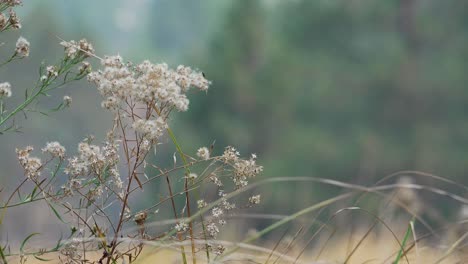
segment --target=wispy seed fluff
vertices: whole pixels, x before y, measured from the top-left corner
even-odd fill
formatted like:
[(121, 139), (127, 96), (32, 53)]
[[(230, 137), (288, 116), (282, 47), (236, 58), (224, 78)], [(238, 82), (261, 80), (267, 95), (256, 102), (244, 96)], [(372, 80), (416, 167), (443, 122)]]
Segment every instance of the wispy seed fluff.
[(33, 150), (33, 147), (29, 146), (23, 149), (16, 149), (17, 157), (20, 164), (23, 168), (25, 172), (25, 176), (30, 179), (36, 179), (39, 175), (40, 177), (40, 171), (42, 167), (42, 163), (40, 159), (36, 157), (31, 157), (30, 154)]
[(0, 83), (0, 99), (4, 98), (5, 97), (11, 97), (12, 93), (11, 91), (11, 87), (10, 83), (6, 82), (2, 83)]
[(91, 43), (89, 43), (86, 39), (82, 39), (78, 42), (73, 40), (69, 41), (63, 41), (60, 43), (65, 49), (66, 58), (73, 59), (79, 56), (87, 57), (91, 56), (95, 52), (93, 47)]
[(151, 141), (156, 140), (163, 135), (164, 130), (168, 127), (165, 121), (160, 117), (156, 119), (146, 120), (140, 119), (136, 121), (133, 123), (133, 127), (136, 131), (141, 133), (147, 139)]
[(115, 110), (120, 107), (120, 101), (126, 101), (131, 100), (137, 103), (150, 103), (159, 106), (164, 106), (173, 107), (180, 111), (188, 111), (189, 102), (186, 93), (192, 86), (200, 90), (206, 91), (210, 83), (204, 78), (202, 73), (195, 71), (188, 67), (184, 66), (180, 66), (175, 70), (170, 69), (168, 65), (164, 63), (156, 64), (146, 61), (134, 67), (123, 63), (123, 59), (119, 56), (107, 56), (101, 62), (105, 69), (99, 71), (93, 72), (88, 75), (88, 80), (94, 83), (97, 87), (102, 96), (107, 97), (102, 105), (105, 109)]
[(14, 29), (20, 29), (22, 26), (20, 20), (17, 16), (15, 11), (12, 9), (10, 9), (9, 13), (8, 24)]
[(58, 157), (62, 159), (65, 157), (65, 148), (58, 142), (48, 142), (44, 148), (42, 150), (43, 153), (48, 153), (52, 156), (54, 157)]
[(261, 199), (261, 195), (259, 194), (260, 195), (256, 195), (249, 197), (249, 203), (253, 205), (258, 204), (260, 203)]
[(210, 158), (210, 152), (207, 147), (202, 147), (198, 149), (197, 154), (198, 157), (204, 160), (206, 160)]
[(70, 107), (70, 106), (72, 102), (72, 97), (71, 97), (67, 95), (66, 94), (63, 98), (63, 103), (65, 107)]
[(6, 16), (2, 13), (0, 11), (0, 30), (4, 28), (6, 26), (7, 20)]
[(23, 37), (19, 37), (16, 43), (16, 47), (15, 54), (18, 56), (22, 58), (24, 57), (28, 57), (29, 55), (30, 47), (30, 43)]

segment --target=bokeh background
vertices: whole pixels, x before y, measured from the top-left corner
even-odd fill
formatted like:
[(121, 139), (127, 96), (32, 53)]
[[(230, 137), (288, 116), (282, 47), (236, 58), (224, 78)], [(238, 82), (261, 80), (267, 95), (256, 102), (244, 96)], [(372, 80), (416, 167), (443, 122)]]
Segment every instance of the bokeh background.
[[(217, 154), (227, 145), (236, 146), (242, 154), (257, 153), (265, 169), (262, 177), (305, 176), (328, 178), (366, 185), (370, 185), (389, 174), (401, 170), (417, 170), (435, 174), (467, 184), (468, 138), (468, 73), (468, 2), (456, 0), (283, 0), (92, 0), (70, 1), (39, 0), (26, 2), (17, 10), (25, 28), (2, 35), (2, 58), (7, 56), (21, 34), (31, 42), (31, 57), (0, 69), (0, 81), (12, 82), (14, 95), (10, 101), (12, 105), (21, 100), (22, 91), (37, 80), (37, 70), (42, 60), (53, 64), (62, 54), (57, 36), (66, 39), (86, 38), (94, 44), (98, 55), (121, 54), (125, 60), (137, 62), (148, 59), (154, 62), (166, 62), (173, 66), (182, 64), (198, 67), (213, 83), (207, 94), (202, 93), (191, 96), (190, 112), (177, 114), (171, 122), (176, 135), (187, 153), (194, 153), (198, 147), (210, 145), (214, 140)], [(28, 145), (43, 146), (46, 141), (60, 141), (70, 150), (74, 150), (79, 141), (91, 133), (101, 140), (110, 124), (109, 114), (100, 109), (100, 98), (92, 85), (84, 80), (41, 101), (40, 107), (46, 108), (57, 105), (65, 93), (73, 97), (72, 108), (46, 117), (36, 114), (28, 114), (28, 120), (18, 119), (24, 133), (9, 133), (0, 137), (0, 186), (11, 188), (22, 178), (14, 153), (15, 147)], [(270, 186), (262, 190), (263, 203), (259, 211), (287, 214), (342, 191), (316, 184), (291, 183)], [(50, 215), (35, 214), (25, 218), (12, 218), (18, 215), (12, 210), (10, 234), (28, 233), (25, 223), (33, 222), (42, 227)], [(437, 197), (428, 197), (429, 203), (440, 204), (444, 217), (451, 218), (459, 208), (445, 204)], [(161, 162), (170, 162), (173, 149), (161, 147)], [(146, 190), (148, 201), (157, 196)], [(434, 184), (432, 180), (422, 179), (425, 183)]]

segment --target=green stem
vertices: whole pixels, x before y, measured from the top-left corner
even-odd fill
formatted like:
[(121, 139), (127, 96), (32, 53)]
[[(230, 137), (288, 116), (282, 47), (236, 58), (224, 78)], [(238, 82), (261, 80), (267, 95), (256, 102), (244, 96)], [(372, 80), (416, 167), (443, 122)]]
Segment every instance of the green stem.
[(394, 262), (392, 263), (397, 264), (398, 264), (402, 256), (403, 256), (404, 248), (409, 237), (411, 233), (411, 222), (412, 224), (413, 220), (411, 220), (402, 242), (402, 244), (398, 254)]
[(20, 111), (21, 111), (25, 108), (31, 103), (32, 103), (37, 96), (41, 94), (42, 90), (42, 87), (40, 91), (29, 98), (24, 102), (18, 106), (4, 118), (3, 117), (0, 121), (0, 127), (8, 120), (15, 115)]
[[(189, 165), (182, 150), (180, 145), (177, 140), (173, 132), (170, 127), (167, 127), (167, 129), (168, 133), (176, 148), (184, 164), (184, 167), (186, 172), (185, 185), (185, 189), (187, 212), (189, 219), (191, 216), (190, 206), (189, 202), (190, 202), (188, 190), (188, 176), (191, 172), (190, 173)], [(193, 235), (193, 223), (189, 221), (189, 229), (191, 244), (193, 264), (196, 264), (195, 245)], [(186, 260), (183, 262), (186, 263)]]
[(19, 112), (23, 110), (30, 104), (40, 95), (44, 93), (61, 87), (69, 83), (70, 82), (76, 80), (74, 79), (70, 79), (72, 80), (67, 80), (58, 85), (53, 87), (47, 88), (50, 84), (51, 83), (46, 83), (41, 85), (39, 91), (32, 96), (26, 99), (23, 103), (18, 106), (4, 118), (0, 118), (0, 127), (8, 120)]
[(1, 67), (10, 62), (13, 61), (13, 60), (16, 56), (16, 52), (15, 54), (13, 54), (11, 58), (1, 64), (0, 63), (0, 67)]

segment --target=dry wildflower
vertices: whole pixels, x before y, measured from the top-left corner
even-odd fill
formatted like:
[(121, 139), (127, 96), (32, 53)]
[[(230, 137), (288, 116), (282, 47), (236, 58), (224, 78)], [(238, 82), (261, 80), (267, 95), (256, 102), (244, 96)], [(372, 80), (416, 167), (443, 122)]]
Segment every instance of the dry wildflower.
[(66, 174), (74, 176), (84, 175), (88, 173), (89, 167), (88, 169), (88, 164), (85, 162), (84, 162), (77, 157), (73, 157), (73, 158), (68, 159), (68, 165), (65, 169), (64, 171), (65, 173)]
[(99, 197), (101, 197), (104, 192), (103, 187), (101, 186), (99, 186), (94, 189), (90, 190), (85, 196), (86, 197), (88, 201), (92, 202), (96, 201)]
[(73, 59), (76, 55), (78, 51), (76, 42), (73, 40), (68, 42), (66, 41), (62, 41), (60, 44), (65, 47), (65, 53), (67, 58), (69, 58)]
[[(233, 165), (234, 169), (234, 175), (233, 180), (236, 185), (237, 188), (241, 188), (246, 186), (248, 183), (247, 179), (253, 177), (254, 177), (263, 171), (263, 167), (256, 164), (256, 156), (254, 153), (251, 158), (248, 160), (236, 159)], [(231, 153), (230, 155), (232, 155), (232, 150)]]
[(99, 146), (90, 144), (85, 142), (81, 142), (78, 146), (78, 150), (80, 154), (80, 158), (84, 161), (89, 162), (90, 165), (98, 163), (104, 159)]
[(167, 126), (166, 122), (160, 117), (156, 118), (158, 119), (144, 120), (140, 119), (133, 123), (133, 128), (138, 132), (142, 133), (145, 138), (151, 141), (156, 140), (162, 136)]
[(54, 66), (51, 65), (46, 67), (47, 76), (50, 78), (54, 78), (58, 76), (57, 68)]
[(182, 221), (181, 222), (176, 224), (175, 228), (177, 232), (184, 232), (188, 230), (188, 224)]
[(220, 231), (218, 227), (215, 223), (211, 222), (212, 223), (209, 223), (206, 227), (207, 230), (209, 235), (213, 238), (216, 238), (218, 234)]
[(186, 177), (190, 180), (194, 180), (199, 176), (195, 173), (191, 173)]
[(6, 26), (7, 22), (6, 16), (2, 13), (0, 11), (0, 30), (1, 30)]
[(223, 199), (222, 204), (223, 208), (228, 211), (236, 208), (236, 205), (233, 203), (228, 202), (226, 199)]
[(58, 157), (62, 159), (65, 157), (65, 148), (58, 142), (48, 142), (44, 148), (43, 147), (42, 152), (51, 154), (54, 157)]
[(30, 48), (30, 43), (23, 37), (19, 37), (16, 43), (16, 47), (15, 54), (20, 57), (22, 58), (27, 57), (29, 56)]
[(78, 42), (74, 41), (75, 40), (67, 41), (62, 41), (60, 44), (65, 47), (65, 52), (66, 58), (73, 59), (79, 56), (89, 57), (90, 55), (94, 54), (94, 49), (92, 45), (85, 39), (83, 39)]
[(21, 28), (21, 24), (19, 19), (16, 14), (16, 12), (12, 9), (10, 9), (9, 13), (9, 17), (8, 22), (10, 26), (14, 29), (19, 29)]
[(223, 185), (222, 181), (220, 180), (219, 179), (215, 174), (211, 174), (209, 180), (210, 178), (210, 181), (214, 184), (219, 187), (222, 187)]
[(70, 197), (74, 194), (71, 188), (67, 186), (63, 185), (64, 186), (61, 186), (62, 193), (62, 197)]
[(5, 97), (11, 97), (12, 93), (11, 91), (11, 87), (10, 83), (6, 82), (2, 83), (0, 83), (0, 99), (4, 98)]
[(192, 86), (197, 88), (202, 91), (206, 91), (211, 83), (203, 77), (203, 73), (194, 71), (189, 67), (183, 65), (179, 65), (176, 70), (178, 74), (177, 81), (181, 88), (185, 90), (185, 91), (191, 87)]
[(133, 99), (135, 102), (146, 104), (150, 103), (160, 106), (172, 107), (180, 111), (188, 111), (189, 101), (185, 93), (191, 87), (196, 87), (202, 90), (207, 90), (209, 82), (201, 75), (191, 70), (187, 76), (187, 71), (175, 71), (170, 69), (166, 63), (155, 64), (145, 61), (134, 67), (123, 63), (123, 59), (119, 56), (107, 56), (100, 62), (104, 67), (102, 71), (93, 72), (88, 75), (88, 80), (96, 84), (98, 89), (102, 96), (107, 97), (114, 97), (123, 100)]
[(210, 158), (210, 152), (207, 147), (202, 147), (198, 149), (197, 154), (198, 157), (204, 160), (206, 160)]
[(113, 162), (109, 162), (103, 154), (99, 146), (90, 144), (86, 142), (81, 142), (78, 146), (78, 150), (79, 156), (68, 159), (68, 165), (65, 170), (65, 173), (70, 175), (79, 176), (79, 175), (83, 176), (87, 175), (90, 171), (100, 175), (104, 172), (105, 169), (110, 169), (114, 165)]
[(81, 254), (80, 254), (78, 249), (79, 243), (75, 242), (76, 243), (69, 243), (65, 244), (63, 248), (60, 250), (60, 254), (64, 255), (66, 257), (71, 260), (81, 259)]
[(40, 177), (40, 170), (42, 167), (42, 163), (40, 159), (36, 157), (30, 157), (30, 153), (32, 152), (33, 148), (34, 147), (29, 146), (24, 149), (16, 149), (17, 157), (20, 164), (23, 168), (25, 172), (25, 176), (30, 179), (36, 179), (39, 175)]
[(235, 172), (234, 170), (234, 172), (236, 177), (253, 177), (257, 175), (263, 171), (263, 167), (256, 164), (256, 156), (254, 155), (248, 160), (238, 160), (234, 165)]
[(82, 39), (79, 41), (79, 45), (80, 51), (84, 52), (84, 56), (87, 57), (88, 57), (95, 52), (93, 47), (91, 43), (89, 43), (86, 39)]
[(202, 208), (206, 207), (207, 205), (207, 203), (203, 200), (198, 200), (197, 203), (197, 208), (201, 209)]
[(212, 210), (212, 216), (216, 218), (218, 218), (222, 216), (224, 212), (223, 211), (222, 209), (218, 207), (214, 207)]
[(5, 4), (10, 7), (15, 7), (13, 6), (21, 5), (22, 3), (22, 1), (20, 0), (1, 0), (0, 3)]
[(222, 255), (224, 252), (226, 248), (222, 245), (217, 245), (214, 250), (213, 253), (217, 255)]
[(108, 110), (117, 110), (119, 108), (120, 104), (120, 100), (112, 96), (108, 97), (107, 97), (105, 101), (101, 102), (101, 107)]
[(140, 212), (135, 215), (133, 220), (134, 220), (137, 225), (143, 225), (146, 221), (148, 215), (146, 211), (142, 211)]
[(72, 102), (72, 98), (70, 96), (66, 95), (63, 97), (63, 105), (66, 107), (70, 107), (70, 106)]
[(86, 73), (90, 73), (92, 68), (90, 63), (86, 61), (83, 61), (80, 67), (79, 68), (79, 73), (82, 74)]
[(229, 147), (226, 147), (224, 152), (221, 158), (224, 162), (234, 162), (238, 160), (240, 155), (238, 151), (233, 147), (231, 146), (227, 146)]
[(256, 195), (249, 197), (249, 202), (251, 205), (255, 205), (260, 203), (261, 199), (260, 200), (261, 196), (259, 193), (258, 195)]

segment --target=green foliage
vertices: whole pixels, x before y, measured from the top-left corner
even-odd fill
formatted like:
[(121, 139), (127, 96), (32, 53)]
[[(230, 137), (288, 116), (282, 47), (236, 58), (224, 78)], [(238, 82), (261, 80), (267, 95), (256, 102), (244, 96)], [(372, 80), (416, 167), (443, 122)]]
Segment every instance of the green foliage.
[[(420, 170), (464, 181), (468, 125), (466, 120), (467, 76), (464, 72), (468, 50), (467, 20), (465, 15), (468, 5), (459, 1), (413, 1), (368, 1), (303, 1), (282, 1), (272, 4), (265, 1), (234, 1), (202, 55), (211, 58), (202, 67), (215, 87), (205, 98), (196, 98), (203, 103), (191, 107), (190, 115), (185, 116), (184, 125), (195, 142), (209, 142), (216, 138), (218, 143), (234, 142), (252, 152), (262, 153), (268, 176), (307, 175), (362, 182), (374, 181), (392, 172), (403, 169)], [(316, 198), (326, 194), (322, 191), (307, 189), (300, 192), (314, 191)], [(193, 55), (198, 64), (201, 56)], [(272, 205), (280, 202), (273, 198)]]

